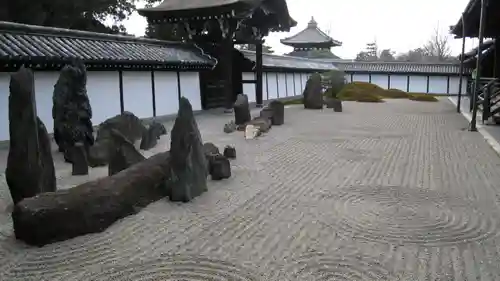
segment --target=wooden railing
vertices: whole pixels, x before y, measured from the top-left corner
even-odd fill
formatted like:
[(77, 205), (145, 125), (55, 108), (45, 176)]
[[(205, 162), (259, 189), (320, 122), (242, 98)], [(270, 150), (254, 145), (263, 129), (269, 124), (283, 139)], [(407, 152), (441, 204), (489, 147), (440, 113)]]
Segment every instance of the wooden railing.
[(477, 103), (478, 108), (482, 113), (482, 118), (481, 118), (483, 122), (499, 114), (500, 112), (500, 79), (496, 78), (482, 78), (478, 81), (479, 85), (479, 90), (477, 96)]

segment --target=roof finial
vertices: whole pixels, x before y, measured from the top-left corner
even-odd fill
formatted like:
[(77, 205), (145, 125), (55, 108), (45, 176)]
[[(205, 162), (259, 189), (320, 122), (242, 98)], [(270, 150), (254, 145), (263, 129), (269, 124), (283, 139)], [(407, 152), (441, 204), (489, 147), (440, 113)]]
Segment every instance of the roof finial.
[(311, 19), (309, 23), (308, 22), (308, 27), (311, 28), (315, 28), (317, 27), (317, 23), (314, 18), (314, 16), (311, 16)]

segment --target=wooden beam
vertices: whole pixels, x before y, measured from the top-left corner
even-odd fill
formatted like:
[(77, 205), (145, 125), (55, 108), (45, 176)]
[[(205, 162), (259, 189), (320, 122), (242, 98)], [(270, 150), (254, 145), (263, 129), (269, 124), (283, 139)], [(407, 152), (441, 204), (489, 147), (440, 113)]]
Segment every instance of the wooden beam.
[(262, 58), (263, 52), (263, 44), (264, 43), (260, 42), (255, 45), (256, 47), (256, 73), (255, 71), (256, 79), (256, 103), (257, 107), (262, 107), (263, 103), (263, 62)]

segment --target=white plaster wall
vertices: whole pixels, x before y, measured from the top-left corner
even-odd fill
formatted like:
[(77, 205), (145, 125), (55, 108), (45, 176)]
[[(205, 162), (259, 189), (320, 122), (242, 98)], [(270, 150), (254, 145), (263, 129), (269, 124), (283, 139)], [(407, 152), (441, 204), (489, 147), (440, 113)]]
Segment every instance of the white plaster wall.
[(371, 83), (377, 85), (382, 88), (385, 89), (389, 88), (388, 87), (388, 75), (386, 74), (372, 74), (371, 77)]
[[(460, 78), (457, 76), (453, 77), (450, 77), (450, 84), (449, 93), (452, 94), (458, 94), (459, 90), (459, 86)], [(462, 87), (462, 94), (465, 94), (467, 89), (467, 78), (463, 78)]]
[(286, 73), (286, 80), (288, 92), (288, 96), (295, 96), (295, 91), (296, 89), (294, 88), (295, 84), (294, 81), (294, 77), (293, 73)]
[(406, 75), (391, 75), (390, 78), (390, 88), (393, 89), (398, 89), (407, 92), (407, 82), (408, 76)]
[(446, 76), (430, 76), (429, 79), (429, 93), (438, 94), (447, 94), (447, 89), (448, 91), (447, 84), (448, 80)]
[(53, 133), (53, 126), (52, 109), (53, 103), (52, 99), (53, 95), (54, 87), (59, 77), (59, 72), (55, 71), (46, 71), (48, 72), (35, 71), (34, 73), (36, 105), (38, 118), (39, 117), (45, 125), (49, 133)]
[(301, 95), (302, 93), (301, 82), (301, 78), (300, 73), (296, 73), (294, 74), (295, 78), (294, 82), (295, 84), (295, 95)]
[(155, 77), (155, 89), (156, 111), (157, 116), (176, 114), (178, 112), (179, 104), (178, 93), (177, 76), (176, 72), (164, 71), (155, 71), (154, 75)]
[(345, 77), (346, 83), (351, 83), (352, 82), (351, 75), (350, 74), (346, 74)]
[(276, 73), (272, 72), (268, 72), (267, 76), (268, 86), (268, 98), (269, 100), (276, 99), (278, 96), (277, 90), (278, 92), (277, 83), (277, 77)]
[(199, 72), (180, 72), (181, 91), (181, 95), (189, 99), (193, 110), (201, 110), (202, 108), (201, 102), (200, 87)]
[(286, 79), (286, 74), (284, 73), (278, 73), (278, 79), (279, 87), (278, 95), (281, 99), (282, 98), (287, 96)]
[(369, 75), (367, 74), (354, 74), (353, 77), (353, 81), (362, 82), (369, 82)]
[(8, 110), (9, 85), (10, 83), (10, 73), (0, 73), (0, 141), (7, 140), (9, 139), (9, 131)]
[(124, 110), (131, 112), (139, 118), (148, 118), (153, 116), (153, 105), (152, 90), (151, 71), (123, 71), (123, 88)]
[(427, 91), (427, 76), (410, 76), (409, 90), (410, 92), (419, 93), (426, 93)]
[(92, 119), (93, 125), (97, 125), (109, 118), (121, 113), (120, 112), (120, 102), (119, 79), (118, 71), (89, 71), (87, 74), (87, 92), (92, 109), (93, 116)]
[[(256, 84), (254, 83), (243, 83), (243, 93), (247, 95), (249, 100), (249, 102), (256, 102)], [(257, 78), (256, 77), (255, 73), (251, 72), (244, 72), (246, 73), (242, 73), (242, 79), (245, 80), (254, 80)], [(265, 81), (263, 81), (263, 87), (265, 87)], [(265, 75), (263, 77), (265, 80)]]
[(302, 92), (303, 92), (306, 86), (307, 81), (310, 75), (311, 74), (306, 73), (302, 73)]

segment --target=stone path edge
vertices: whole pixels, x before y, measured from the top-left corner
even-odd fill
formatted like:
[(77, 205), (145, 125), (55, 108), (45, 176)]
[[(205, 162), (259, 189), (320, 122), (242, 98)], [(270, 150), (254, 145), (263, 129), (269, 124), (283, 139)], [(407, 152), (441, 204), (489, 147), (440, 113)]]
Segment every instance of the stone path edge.
[[(482, 135), (485, 140), (500, 157), (500, 143), (488, 132), (487, 131), (482, 124), (477, 124), (477, 128), (478, 132)], [(471, 122), (472, 118), (471, 114), (462, 110), (460, 112), (464, 118), (470, 122)], [(457, 106), (457, 102), (452, 98), (448, 96), (448, 100), (454, 105)]]

